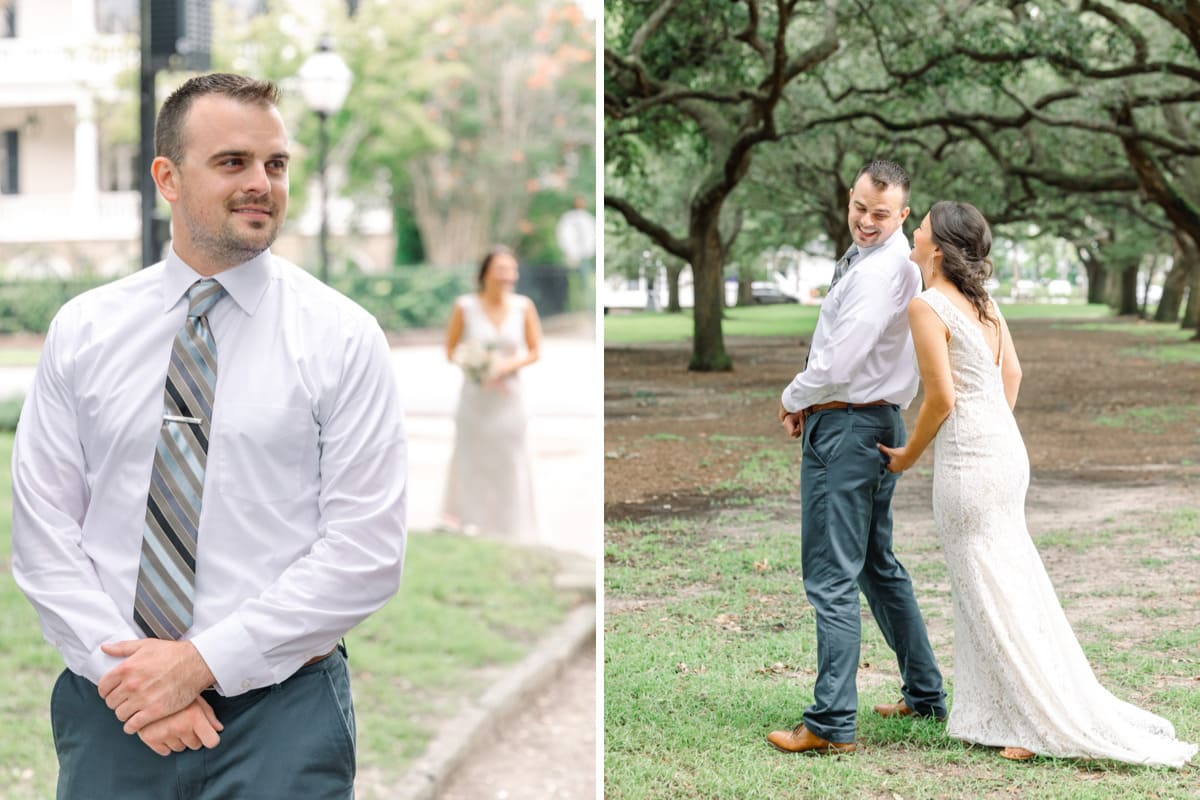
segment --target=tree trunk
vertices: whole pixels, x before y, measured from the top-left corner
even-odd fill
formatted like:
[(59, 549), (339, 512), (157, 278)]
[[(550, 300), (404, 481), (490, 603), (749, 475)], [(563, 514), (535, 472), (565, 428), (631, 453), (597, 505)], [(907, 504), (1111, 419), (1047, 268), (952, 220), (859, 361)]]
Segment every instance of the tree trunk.
[(1138, 310), (1137, 314), (1140, 319), (1148, 319), (1148, 308), (1150, 289), (1157, 271), (1157, 255), (1149, 257), (1149, 265), (1145, 275), (1145, 281), (1142, 288), (1142, 303)]
[(1118, 315), (1136, 315), (1138, 311), (1137, 298), (1138, 265), (1135, 263), (1127, 267), (1110, 270), (1107, 274), (1109, 287), (1108, 296), (1108, 304), (1115, 310)]
[(1188, 299), (1181, 327), (1185, 329), (1196, 329), (1197, 333), (1193, 340), (1200, 341), (1200, 303), (1200, 267), (1192, 270), (1192, 275), (1188, 295)]
[(1119, 303), (1117, 313), (1121, 315), (1134, 315), (1138, 312), (1137, 299), (1137, 287), (1139, 272), (1139, 266), (1135, 263), (1122, 270), (1120, 274), (1120, 288)]
[(694, 286), (694, 319), (693, 352), (688, 369), (694, 371), (727, 371), (732, 369), (732, 363), (724, 348), (722, 328), (722, 316), (724, 305), (723, 271), (724, 254), (717, 226), (719, 211), (719, 205), (715, 212), (705, 215), (706, 219), (694, 220), (691, 241), (693, 255), (692, 262)]
[(682, 312), (679, 300), (679, 281), (681, 273), (686, 263), (675, 261), (669, 261), (666, 267), (668, 283), (668, 301), (667, 312), (676, 313)]
[(1106, 274), (1101, 261), (1095, 252), (1087, 248), (1077, 247), (1079, 257), (1085, 268), (1088, 281), (1087, 298), (1087, 304), (1104, 304), (1106, 293)]
[(753, 304), (753, 299), (752, 286), (753, 276), (739, 271), (737, 297), (736, 305), (740, 307), (749, 306)]
[(1183, 299), (1187, 289), (1193, 270), (1195, 270), (1200, 257), (1195, 244), (1187, 235), (1175, 234), (1174, 263), (1164, 280), (1163, 291), (1154, 319), (1159, 322), (1174, 322), (1178, 320)]

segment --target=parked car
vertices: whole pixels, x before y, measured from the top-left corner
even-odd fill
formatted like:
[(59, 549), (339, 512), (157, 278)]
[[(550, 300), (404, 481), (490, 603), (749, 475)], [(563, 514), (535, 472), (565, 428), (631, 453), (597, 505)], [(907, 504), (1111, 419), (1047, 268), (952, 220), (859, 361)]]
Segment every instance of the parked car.
[(1075, 293), (1075, 289), (1071, 285), (1071, 281), (1058, 280), (1054, 280), (1046, 284), (1046, 293), (1052, 297), (1069, 297)]
[(752, 300), (754, 304), (767, 304), (800, 303), (798, 298), (783, 291), (775, 284), (768, 282), (752, 282), (751, 287)]

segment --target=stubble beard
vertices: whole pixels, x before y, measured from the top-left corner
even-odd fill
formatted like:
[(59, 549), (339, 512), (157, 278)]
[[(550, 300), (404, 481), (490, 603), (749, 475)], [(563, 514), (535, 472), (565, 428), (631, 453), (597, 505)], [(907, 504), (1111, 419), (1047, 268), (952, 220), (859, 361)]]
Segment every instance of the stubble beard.
[[(267, 250), (278, 236), (280, 225), (277, 217), (279, 208), (272, 203), (272, 215), (269, 220), (253, 223), (259, 235), (238, 232), (234, 226), (234, 220), (230, 217), (225, 217), (215, 234), (199, 224), (189, 215), (184, 215), (184, 222), (188, 229), (192, 245), (214, 264), (222, 268), (229, 268), (251, 260)], [(227, 212), (232, 215), (237, 212)]]

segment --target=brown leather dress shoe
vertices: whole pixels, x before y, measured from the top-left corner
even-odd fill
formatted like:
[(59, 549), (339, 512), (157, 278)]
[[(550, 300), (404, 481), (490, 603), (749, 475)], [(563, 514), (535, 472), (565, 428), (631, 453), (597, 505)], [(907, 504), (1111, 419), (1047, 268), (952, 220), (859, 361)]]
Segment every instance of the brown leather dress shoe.
[[(898, 703), (892, 704), (881, 704), (873, 707), (875, 712), (882, 717), (886, 718), (911, 716), (915, 714), (914, 710), (908, 706), (905, 700), (901, 699)], [(932, 718), (939, 722), (945, 722), (945, 716), (936, 716)]]
[(834, 743), (817, 736), (802, 724), (789, 731), (774, 731), (768, 735), (768, 742), (774, 747), (782, 752), (797, 753), (811, 753), (823, 755), (842, 753), (853, 753), (857, 748), (856, 742)]
[(1016, 747), (1004, 747), (999, 752), (1000, 757), (1014, 761), (1025, 761), (1033, 759), (1037, 755), (1033, 752), (1024, 748)]

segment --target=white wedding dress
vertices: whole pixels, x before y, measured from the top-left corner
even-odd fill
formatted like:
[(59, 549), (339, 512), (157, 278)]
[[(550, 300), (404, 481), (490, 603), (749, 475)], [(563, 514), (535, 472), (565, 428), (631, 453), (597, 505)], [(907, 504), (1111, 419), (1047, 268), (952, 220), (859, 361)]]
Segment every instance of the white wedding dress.
[[(527, 416), (519, 374), (512, 374), (498, 386), (480, 385), (464, 375), (455, 421), (455, 441), (447, 476), (442, 515), (468, 531), (477, 531), (486, 536), (534, 544), (540, 540), (535, 519), (531, 460), (527, 440)], [(463, 341), (479, 342), (491, 349), (497, 358), (510, 358), (525, 349), (525, 321), (528, 298), (515, 294), (508, 297), (506, 315), (498, 326), (486, 315), (476, 293), (457, 298), (464, 320)]]
[(1197, 746), (1175, 739), (1172, 723), (1113, 696), (1099, 684), (1065, 616), (1025, 524), (1024, 501), (1029, 479), (1029, 459), (1015, 420), (1007, 404), (998, 365), (978, 325), (935, 288), (919, 294), (949, 328), (949, 356), (957, 402), (934, 441), (933, 503), (935, 522), (951, 580), (954, 622), (954, 693), (947, 731), (951, 737), (983, 745), (1022, 747), (1042, 755), (1117, 760), (1138, 764), (1182, 766), (1197, 752)]

